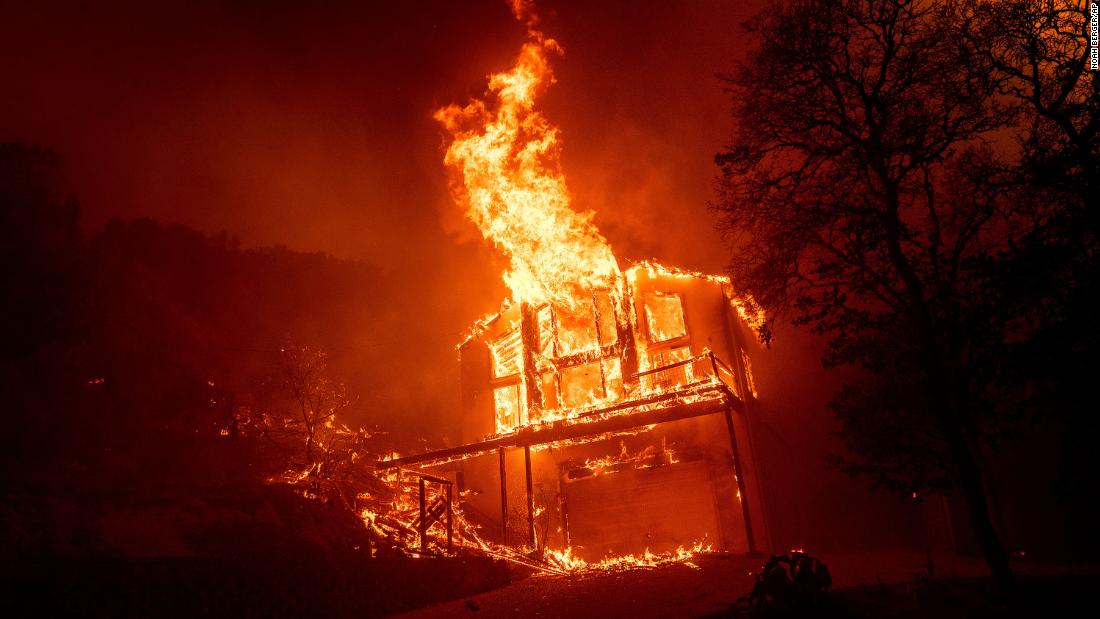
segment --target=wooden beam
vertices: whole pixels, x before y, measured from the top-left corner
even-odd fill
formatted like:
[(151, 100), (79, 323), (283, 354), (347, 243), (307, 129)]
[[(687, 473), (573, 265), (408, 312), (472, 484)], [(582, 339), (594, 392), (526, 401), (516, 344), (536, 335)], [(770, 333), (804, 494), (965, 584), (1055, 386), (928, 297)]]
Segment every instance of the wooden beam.
[(424, 477), (419, 478), (419, 521), (418, 532), (420, 536), (420, 544), (422, 553), (427, 551), (427, 527), (426, 523), (427, 519), (426, 508), (426, 481)]
[(522, 371), (526, 387), (525, 418), (520, 421), (527, 424), (530, 419), (538, 417), (543, 407), (542, 394), (539, 388), (539, 378), (536, 368), (535, 351), (540, 350), (537, 312), (529, 303), (522, 303), (520, 307), (521, 313), (521, 335), (523, 360)]
[(419, 471), (410, 469), (410, 471), (429, 482), (431, 482), (443, 485), (451, 485), (452, 483), (449, 479), (443, 478)]
[(508, 531), (507, 484), (505, 455), (505, 450), (503, 446), (498, 448), (499, 460), (499, 470), (500, 478), (502, 534), (503, 543), (508, 544)]
[(453, 552), (453, 534), (454, 530), (453, 523), (453, 485), (446, 485), (446, 492), (447, 514), (447, 547), (448, 553)]
[[(722, 412), (728, 407), (742, 411), (743, 402), (722, 385), (713, 385), (701, 390), (680, 390), (627, 402), (590, 412), (575, 418), (521, 428), (510, 434), (452, 448), (438, 450), (376, 463), (377, 469), (386, 469), (416, 464), (427, 465), (452, 461), (484, 454), (505, 447), (530, 446), (618, 431), (624, 431), (647, 425), (662, 423)], [(618, 413), (627, 408), (655, 407), (628, 413)], [(697, 397), (700, 400), (682, 405), (681, 398)]]
[(728, 430), (732, 454), (732, 465), (738, 490), (747, 539), (747, 546), (748, 552), (753, 554), (757, 552), (753, 531), (749, 505), (749, 500), (744, 481), (739, 450), (737, 443), (731, 409), (727, 407), (724, 412), (726, 422)]
[(535, 548), (536, 542), (536, 534), (534, 516), (534, 507), (533, 488), (532, 467), (530, 446), (524, 446), (526, 485), (527, 514), (529, 533), (529, 537), (532, 548)]

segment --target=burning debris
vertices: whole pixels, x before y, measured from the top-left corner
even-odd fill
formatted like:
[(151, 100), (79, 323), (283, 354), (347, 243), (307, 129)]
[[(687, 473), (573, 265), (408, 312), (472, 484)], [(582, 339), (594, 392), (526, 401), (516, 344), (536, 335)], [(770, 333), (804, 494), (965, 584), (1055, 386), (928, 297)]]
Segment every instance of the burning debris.
[(694, 567), (693, 558), (700, 554), (713, 551), (713, 546), (700, 541), (686, 547), (681, 546), (670, 552), (659, 554), (654, 554), (647, 549), (637, 555), (628, 555), (611, 557), (590, 563), (580, 558), (573, 556), (572, 550), (568, 548), (563, 551), (548, 551), (547, 556), (548, 562), (572, 573), (590, 571), (613, 571), (642, 568), (652, 568), (671, 563), (683, 563)]

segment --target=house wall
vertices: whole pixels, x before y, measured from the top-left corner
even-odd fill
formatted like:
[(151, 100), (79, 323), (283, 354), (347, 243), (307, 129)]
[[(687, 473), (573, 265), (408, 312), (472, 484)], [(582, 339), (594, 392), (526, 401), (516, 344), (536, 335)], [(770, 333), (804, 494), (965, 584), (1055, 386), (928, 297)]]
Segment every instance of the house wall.
[[(601, 558), (605, 552), (638, 553), (648, 548), (658, 553), (676, 545), (689, 545), (705, 535), (709, 544), (733, 552), (747, 551), (746, 529), (732, 467), (728, 428), (724, 416), (717, 414), (658, 425), (649, 431), (578, 445), (532, 448), (532, 481), (540, 515), (535, 519), (540, 545), (563, 549), (571, 541), (577, 554), (589, 560)], [(644, 304), (645, 293), (652, 290), (680, 294), (688, 336), (683, 341), (695, 356), (709, 350), (735, 369), (740, 369), (740, 323), (720, 282), (681, 275), (666, 275), (643, 268), (635, 270), (630, 295), (636, 319), (629, 346), (644, 367), (649, 347)], [(494, 383), (488, 345), (523, 320), (518, 307), (512, 307), (459, 350), (462, 368), (463, 442), (475, 442), (497, 431), (492, 391)], [(499, 459), (496, 453), (463, 461), (467, 508), (486, 523), (486, 537), (501, 539)], [(753, 456), (750, 406), (733, 417), (756, 548), (768, 549), (760, 480)], [(506, 465), (510, 542), (528, 541), (526, 482), (523, 448), (506, 449)], [(663, 446), (672, 450), (676, 463), (604, 473), (592, 478), (566, 479), (566, 471), (582, 466), (586, 461), (626, 453), (659, 453)], [(740, 396), (746, 391), (743, 378), (732, 385)], [(566, 536), (575, 532), (579, 539), (569, 541)]]

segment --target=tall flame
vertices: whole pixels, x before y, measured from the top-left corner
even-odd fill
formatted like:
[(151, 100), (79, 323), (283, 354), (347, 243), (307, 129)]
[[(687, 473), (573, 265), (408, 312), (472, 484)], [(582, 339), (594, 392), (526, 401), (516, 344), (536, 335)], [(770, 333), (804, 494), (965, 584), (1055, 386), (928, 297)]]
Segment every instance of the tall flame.
[(461, 178), (451, 186), (455, 201), (466, 208), (466, 216), (511, 260), (504, 278), (514, 301), (536, 304), (550, 302), (571, 307), (584, 296), (583, 291), (614, 287), (620, 271), (610, 246), (592, 223), (592, 213), (573, 210), (561, 164), (559, 132), (535, 107), (536, 98), (554, 81), (547, 56), (563, 52), (557, 42), (538, 31), (530, 2), (514, 0), (513, 13), (528, 27), (528, 40), (523, 46), (515, 64), (509, 71), (491, 75), (485, 100), (474, 100), (462, 108), (454, 104), (436, 111), (434, 116), (452, 137), (444, 162)]

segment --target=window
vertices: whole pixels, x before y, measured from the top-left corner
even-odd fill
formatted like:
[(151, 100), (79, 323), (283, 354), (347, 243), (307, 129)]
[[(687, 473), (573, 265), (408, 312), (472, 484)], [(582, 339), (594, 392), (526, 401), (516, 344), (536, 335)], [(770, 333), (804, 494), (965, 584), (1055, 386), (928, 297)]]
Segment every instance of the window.
[(592, 303), (582, 303), (574, 308), (555, 307), (555, 315), (557, 322), (557, 342), (558, 346), (557, 357), (566, 356), (595, 349), (598, 345), (597, 332)]
[(495, 388), (493, 392), (498, 432), (507, 432), (524, 422), (522, 413), (524, 408), (522, 398), (524, 394), (519, 383)]
[(611, 296), (607, 291), (601, 291), (595, 293), (593, 297), (598, 321), (600, 346), (608, 346), (614, 344), (618, 338), (617, 328), (618, 329), (616, 313)]
[(612, 297), (608, 291), (598, 291), (589, 299), (585, 299), (570, 307), (557, 306), (553, 307), (545, 306), (538, 311), (539, 337), (540, 352), (547, 357), (564, 357), (612, 345), (618, 340), (617, 317)]
[(617, 399), (622, 397), (624, 393), (623, 386), (621, 360), (616, 357), (607, 357), (602, 360), (602, 364), (604, 375), (604, 381), (608, 397)]
[(650, 343), (662, 343), (687, 335), (681, 298), (675, 293), (652, 292), (645, 295), (645, 310)]
[[(547, 411), (588, 406), (609, 397), (617, 398), (623, 395), (622, 367), (617, 356), (603, 357), (603, 352), (618, 342), (618, 317), (614, 299), (609, 291), (601, 290), (569, 307), (545, 305), (537, 310), (536, 319), (538, 330), (538, 352), (536, 363), (539, 373), (537, 387), (542, 395), (542, 410)], [(591, 362), (560, 369), (561, 360), (582, 354)], [(559, 360), (549, 364), (544, 360)]]
[(564, 407), (573, 408), (585, 406), (605, 397), (605, 393), (600, 361), (565, 368), (561, 372), (561, 387), (562, 403)]
[(537, 311), (539, 353), (544, 357), (552, 357), (556, 356), (555, 345), (555, 321), (553, 308), (549, 305), (545, 305)]
[(488, 345), (492, 360), (493, 373), (494, 377), (499, 378), (519, 374), (522, 362), (522, 338), (520, 329), (514, 329)]
[(558, 408), (560, 404), (559, 402), (557, 384), (557, 375), (553, 372), (546, 372), (540, 375), (542, 399), (542, 406), (544, 410), (553, 410)]

